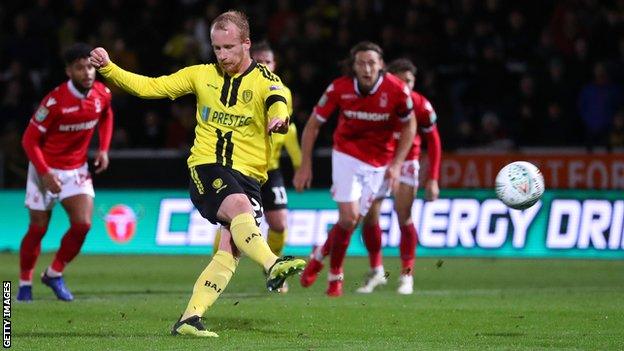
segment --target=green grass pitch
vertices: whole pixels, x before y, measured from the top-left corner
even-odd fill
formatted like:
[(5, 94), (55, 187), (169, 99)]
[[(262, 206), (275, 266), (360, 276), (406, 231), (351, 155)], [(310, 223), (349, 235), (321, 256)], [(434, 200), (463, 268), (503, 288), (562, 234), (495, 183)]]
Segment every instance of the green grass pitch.
[[(66, 279), (76, 298), (72, 303), (57, 302), (49, 289), (36, 280), (34, 287), (35, 302), (28, 304), (12, 303), (13, 350), (386, 350), (624, 350), (624, 261), (457, 259), (419, 259), (415, 274), (415, 295), (401, 296), (395, 293), (399, 261), (387, 258), (385, 264), (390, 273), (389, 285), (370, 295), (359, 295), (354, 292), (367, 268), (367, 260), (363, 258), (346, 258), (345, 297), (332, 299), (325, 297), (325, 271), (316, 285), (309, 289), (300, 288), (296, 279), (291, 282), (291, 292), (285, 295), (265, 292), (261, 269), (245, 257), (226, 291), (207, 314), (206, 325), (221, 336), (216, 339), (198, 339), (170, 336), (170, 328), (184, 308), (196, 277), (209, 261), (209, 256), (79, 256), (66, 270)], [(0, 254), (0, 274), (4, 280), (13, 279), (13, 295), (17, 292), (18, 259), (16, 254)], [(52, 258), (50, 254), (40, 257), (37, 275)]]

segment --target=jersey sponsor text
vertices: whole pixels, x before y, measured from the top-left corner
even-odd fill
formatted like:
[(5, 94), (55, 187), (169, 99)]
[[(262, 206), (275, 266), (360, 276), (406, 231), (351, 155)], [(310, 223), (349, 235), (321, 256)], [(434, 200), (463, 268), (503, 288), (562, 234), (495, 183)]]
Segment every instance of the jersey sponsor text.
[(389, 120), (390, 114), (388, 113), (379, 113), (360, 111), (344, 110), (344, 115), (348, 118), (369, 121), (385, 121)]
[(88, 130), (93, 128), (97, 125), (98, 121), (97, 119), (91, 121), (73, 124), (61, 124), (59, 127), (59, 131), (66, 132), (70, 132), (84, 130)]

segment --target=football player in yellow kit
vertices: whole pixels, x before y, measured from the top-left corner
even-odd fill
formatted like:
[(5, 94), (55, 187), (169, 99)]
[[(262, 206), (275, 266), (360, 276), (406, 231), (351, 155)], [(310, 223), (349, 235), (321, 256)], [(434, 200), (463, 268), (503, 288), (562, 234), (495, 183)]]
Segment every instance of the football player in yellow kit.
[(260, 185), (266, 181), (272, 142), (270, 133), (287, 133), (289, 118), (287, 89), (279, 89), (282, 85), (280, 78), (263, 65), (257, 64), (250, 56), (249, 24), (246, 15), (237, 11), (227, 11), (214, 19), (210, 28), (211, 43), (218, 63), (190, 66), (170, 75), (152, 78), (125, 71), (113, 63), (103, 47), (92, 50), (90, 60), (105, 78), (130, 93), (145, 99), (168, 98), (173, 99), (191, 93), (197, 97), (195, 139), (188, 162), (191, 181), (189, 186), (192, 201), (201, 214), (211, 222), (222, 224), (220, 248), (195, 283), (192, 295), (185, 311), (173, 327), (172, 334), (184, 334), (202, 337), (216, 337), (217, 334), (206, 329), (200, 319), (226, 287), (236, 268), (240, 252), (244, 253), (262, 266), (268, 272), (267, 289), (274, 290), (280, 288), (287, 277), (303, 269), (305, 261), (288, 256), (279, 258), (272, 252), (260, 232), (258, 222), (262, 215)]

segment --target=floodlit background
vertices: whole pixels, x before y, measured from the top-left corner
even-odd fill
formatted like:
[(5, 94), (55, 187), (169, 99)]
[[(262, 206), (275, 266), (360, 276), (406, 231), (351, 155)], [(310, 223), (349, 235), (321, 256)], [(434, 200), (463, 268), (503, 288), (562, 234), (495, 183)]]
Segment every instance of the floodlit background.
[[(324, 296), (324, 275), (310, 291), (300, 288), (294, 279), (289, 296), (267, 296), (263, 291), (260, 270), (245, 261), (207, 323), (224, 337), (210, 343), (166, 336), (189, 295), (194, 279), (208, 261), (215, 229), (195, 211), (189, 199), (186, 161), (195, 130), (195, 100), (192, 95), (175, 100), (140, 100), (112, 87), (115, 122), (109, 170), (95, 177), (96, 214), (81, 256), (67, 269), (67, 279), (78, 300), (70, 305), (57, 304), (44, 286), (35, 282), (35, 303), (15, 306), (13, 346), (17, 349), (187, 349), (191, 347), (235, 349), (527, 349), (624, 349), (624, 304), (624, 0), (513, 1), (493, 0), (403, 0), (201, 1), (41, 0), (0, 2), (0, 251), (0, 276), (17, 284), (19, 245), (29, 223), (23, 204), (27, 162), (19, 140), (42, 96), (66, 79), (60, 53), (77, 40), (106, 48), (120, 67), (149, 76), (168, 74), (183, 67), (213, 61), (207, 29), (212, 19), (227, 9), (245, 10), (250, 19), (252, 41), (268, 40), (277, 55), (279, 75), (294, 93), (294, 122), (301, 133), (313, 106), (331, 81), (340, 74), (350, 47), (361, 40), (375, 41), (384, 49), (386, 63), (401, 57), (411, 58), (418, 68), (416, 90), (428, 98), (436, 109), (443, 148), (440, 182), (441, 199), (431, 202), (416, 201), (412, 211), (419, 235), (415, 277), (415, 295), (398, 299), (395, 291), (398, 274), (398, 231), (391, 198), (385, 201), (381, 222), (389, 285), (370, 297), (354, 294), (368, 268), (366, 258), (348, 257), (344, 298), (328, 301)], [(286, 253), (307, 257), (312, 246), (323, 242), (338, 213), (328, 191), (331, 184), (330, 157), (335, 119), (324, 126), (315, 147), (313, 190), (300, 194), (289, 189), (289, 233)], [(534, 162), (545, 175), (547, 193), (539, 203), (525, 212), (510, 210), (494, 198), (493, 183), (499, 168), (516, 159)], [(57, 207), (42, 246), (44, 253), (56, 250), (67, 225), (66, 215)], [(348, 252), (350, 256), (364, 256), (365, 249), (357, 231)], [(287, 185), (291, 186), (292, 166), (285, 154), (281, 161)], [(50, 254), (40, 258), (37, 273), (50, 262)], [(427, 175), (427, 159), (423, 151), (421, 175)]]

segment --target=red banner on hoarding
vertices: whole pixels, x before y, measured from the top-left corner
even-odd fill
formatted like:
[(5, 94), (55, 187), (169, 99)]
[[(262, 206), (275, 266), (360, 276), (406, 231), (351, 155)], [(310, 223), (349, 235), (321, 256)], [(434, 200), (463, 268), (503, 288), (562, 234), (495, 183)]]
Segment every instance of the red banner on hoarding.
[[(493, 188), (496, 175), (503, 166), (511, 162), (521, 160), (530, 162), (536, 165), (544, 175), (546, 188), (555, 189), (624, 189), (624, 154), (516, 154), (443, 154), (440, 175), (440, 187), (447, 188)], [(426, 171), (420, 174), (425, 175)]]

